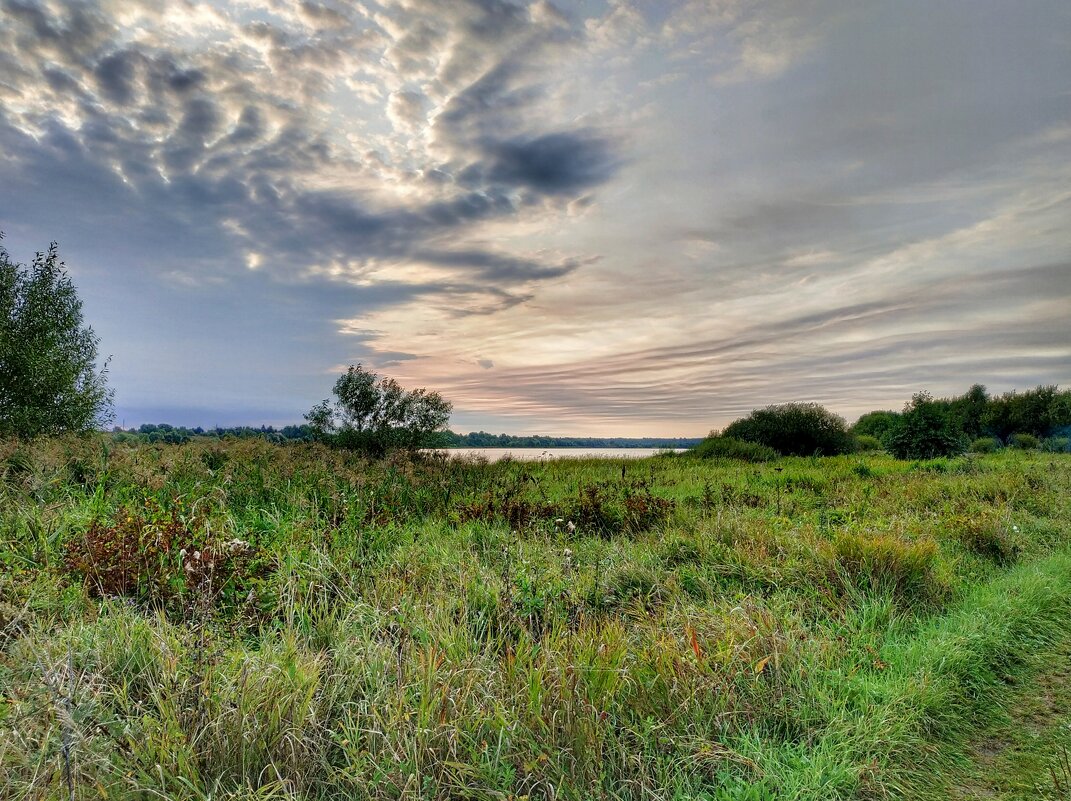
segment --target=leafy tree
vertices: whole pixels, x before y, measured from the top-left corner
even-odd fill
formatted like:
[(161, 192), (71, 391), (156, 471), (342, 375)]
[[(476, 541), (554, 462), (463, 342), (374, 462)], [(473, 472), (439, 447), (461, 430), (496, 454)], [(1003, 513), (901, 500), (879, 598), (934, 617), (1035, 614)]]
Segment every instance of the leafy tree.
[(52, 243), (47, 252), (37, 254), (29, 268), (11, 261), (6, 250), (0, 246), (0, 435), (26, 438), (72, 431), (84, 431), (103, 425), (111, 419), (112, 393), (106, 385), (106, 367), (97, 370), (99, 338), (83, 322), (81, 302), (60, 258), (56, 243)]
[(382, 378), (358, 364), (349, 368), (334, 384), (335, 401), (325, 400), (313, 408), (305, 417), (315, 438), (342, 447), (359, 451), (378, 457), (393, 449), (413, 450), (439, 445), (453, 405), (436, 392), (425, 389), (405, 390), (392, 378)]
[(1071, 426), (1071, 390), (1060, 391), (1056, 385), (1038, 387), (1021, 393), (1013, 391), (991, 400), (987, 406), (983, 418), (983, 425), (988, 432), (1006, 441), (1014, 433), (1028, 433), (1040, 438), (1056, 434)]
[(721, 436), (765, 445), (785, 455), (811, 455), (816, 454), (831, 455), (851, 452), (856, 449), (853, 437), (849, 434), (845, 420), (816, 403), (787, 403), (754, 411), (747, 417), (735, 421), (721, 432)]
[(989, 395), (984, 385), (975, 384), (962, 396), (952, 399), (950, 404), (953, 420), (966, 437), (972, 440), (981, 437), (985, 430), (985, 415), (990, 403)]
[(873, 411), (862, 415), (850, 429), (851, 433), (858, 437), (866, 436), (875, 438), (883, 444), (895, 426), (900, 416), (897, 412), (881, 410), (882, 411)]
[(927, 392), (918, 392), (906, 406), (894, 430), (889, 437), (886, 447), (891, 454), (900, 459), (925, 459), (956, 455), (964, 452), (969, 444), (955, 421), (947, 403), (936, 401)]

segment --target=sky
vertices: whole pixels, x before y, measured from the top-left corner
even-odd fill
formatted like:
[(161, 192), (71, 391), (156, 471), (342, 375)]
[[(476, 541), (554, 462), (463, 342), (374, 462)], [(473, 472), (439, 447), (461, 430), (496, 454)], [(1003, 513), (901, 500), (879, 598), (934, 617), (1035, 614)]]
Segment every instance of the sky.
[(232, 0), (0, 0), (0, 229), (11, 257), (24, 262), (56, 239), (109, 363), (118, 425), (158, 422), (202, 426), (299, 422), (349, 364), (360, 363), (407, 385), (434, 388), (454, 403), (452, 429), (565, 435), (698, 436), (768, 404), (815, 400), (851, 420), (868, 410), (900, 407), (917, 390), (952, 396), (979, 382), (994, 392), (1071, 382), (1071, 5), (1064, 0), (680, 0), (516, 0)]

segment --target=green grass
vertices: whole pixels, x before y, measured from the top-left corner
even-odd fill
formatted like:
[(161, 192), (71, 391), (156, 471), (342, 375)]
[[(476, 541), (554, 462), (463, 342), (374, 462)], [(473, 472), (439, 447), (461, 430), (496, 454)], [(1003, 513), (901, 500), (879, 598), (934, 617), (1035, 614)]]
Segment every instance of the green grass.
[(136, 446), (92, 438), (0, 447), (0, 798), (68, 798), (67, 767), (76, 798), (329, 798), (798, 799), (946, 797), (933, 776), (952, 776), (969, 764), (972, 728), (996, 720), (1011, 677), (1025, 677), (1071, 630), (1071, 455), (1008, 451), (979, 457), (908, 464), (875, 454), (751, 464), (728, 459), (567, 460), (542, 463), (393, 460), (376, 464), (314, 446), (275, 446), (253, 441)]
[(964, 770), (952, 772), (948, 779), (948, 797), (957, 801), (981, 797), (1009, 801), (1065, 801), (1071, 797), (1071, 648), (1071, 640), (1065, 639), (1055, 648), (1036, 652), (1031, 659), (1036, 676), (1026, 678), (1007, 694), (1006, 702), (980, 734), (970, 741), (971, 764)]

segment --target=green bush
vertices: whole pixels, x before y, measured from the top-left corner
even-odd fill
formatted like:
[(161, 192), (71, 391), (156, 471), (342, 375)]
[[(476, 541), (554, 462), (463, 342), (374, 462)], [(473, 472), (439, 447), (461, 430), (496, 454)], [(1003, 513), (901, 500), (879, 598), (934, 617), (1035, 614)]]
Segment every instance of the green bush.
[(886, 444), (887, 450), (898, 459), (919, 460), (958, 455), (966, 450), (967, 442), (952, 418), (946, 404), (936, 402), (926, 391), (915, 394), (898, 421)]
[(865, 452), (872, 452), (882, 450), (884, 446), (879, 438), (874, 436), (864, 434), (862, 435), (856, 435), (857, 450)]
[(977, 453), (990, 453), (998, 451), (1001, 447), (1001, 443), (996, 438), (990, 437), (981, 437), (973, 441), (970, 446), (969, 451)]
[(778, 452), (771, 448), (754, 442), (748, 442), (721, 436), (711, 436), (690, 450), (688, 454), (705, 459), (724, 458), (752, 462), (761, 462), (770, 461), (778, 458)]
[(884, 442), (894, 428), (900, 416), (897, 412), (883, 410), (870, 412), (861, 416), (851, 428), (850, 432), (859, 437), (864, 435), (874, 437)]
[(1021, 450), (1034, 450), (1038, 448), (1040, 444), (1039, 440), (1035, 435), (1024, 433), (1014, 433), (1009, 438), (1009, 446)]
[(1054, 453), (1067, 452), (1071, 451), (1071, 438), (1058, 436), (1045, 439), (1041, 444), (1041, 449), (1046, 452)]
[(816, 403), (790, 403), (770, 406), (754, 411), (747, 417), (733, 422), (720, 434), (725, 437), (757, 443), (771, 448), (785, 455), (833, 455), (853, 452), (855, 448), (855, 439), (849, 434), (845, 420)]

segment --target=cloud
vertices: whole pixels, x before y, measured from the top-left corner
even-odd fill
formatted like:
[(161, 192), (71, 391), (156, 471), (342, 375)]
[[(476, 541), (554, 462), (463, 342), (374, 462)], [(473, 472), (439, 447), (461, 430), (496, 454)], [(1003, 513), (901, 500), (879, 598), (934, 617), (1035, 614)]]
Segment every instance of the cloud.
[(579, 192), (604, 183), (612, 178), (617, 169), (618, 159), (610, 142), (603, 138), (584, 132), (546, 134), (533, 139), (497, 142), (492, 145), (493, 160), (487, 175), (488, 180), (494, 183), (528, 188), (544, 194), (576, 196)]
[(256, 0), (206, 2), (0, 0), (0, 213), (14, 250), (59, 238), (113, 360), (113, 378), (133, 408), (163, 408), (162, 393), (198, 407), (272, 396), (291, 420), (335, 366), (364, 358), (390, 367), (400, 379), (444, 389), (464, 415), (512, 413), (540, 428), (648, 432), (665, 420), (695, 432), (752, 405), (799, 396), (846, 406), (895, 404), (918, 385), (1071, 379), (1059, 324), (1066, 277), (1069, 146), (1065, 77), (1071, 69), (1059, 2), (1044, 0), (1029, 14), (984, 0), (984, 11), (865, 2), (849, 11), (827, 0), (574, 4), (493, 0), (359, 2)]

